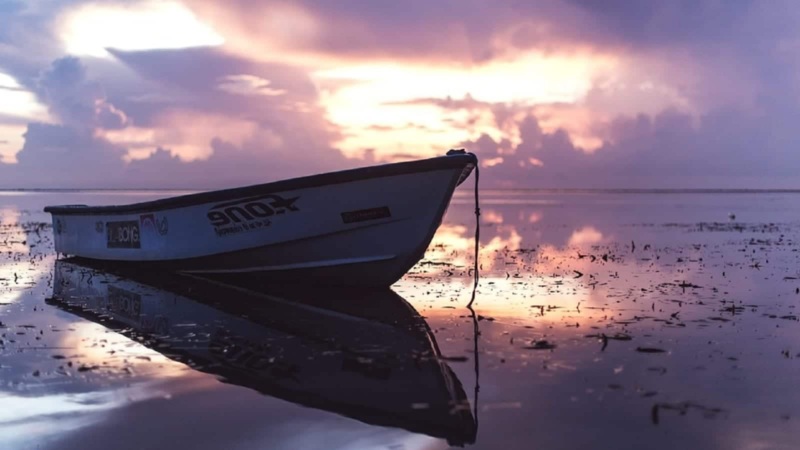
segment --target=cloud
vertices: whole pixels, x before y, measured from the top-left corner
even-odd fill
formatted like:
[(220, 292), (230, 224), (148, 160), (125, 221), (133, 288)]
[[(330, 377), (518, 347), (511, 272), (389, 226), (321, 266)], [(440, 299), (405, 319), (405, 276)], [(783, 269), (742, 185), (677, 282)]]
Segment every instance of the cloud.
[[(307, 72), (291, 65), (253, 61), (227, 54), (217, 49), (202, 48), (197, 49), (151, 51), (143, 52), (112, 52), (119, 63), (136, 75), (139, 90), (130, 90), (125, 99), (115, 100), (138, 124), (146, 125), (165, 108), (176, 108), (217, 113), (235, 117), (247, 117), (262, 123), (281, 122), (296, 118), (295, 113), (308, 108), (314, 109), (319, 95)], [(263, 83), (267, 80), (269, 90), (282, 91), (281, 95), (245, 96), (240, 91), (234, 92), (219, 87), (227, 82), (237, 81), (240, 90), (244, 84), (264, 88)], [(147, 94), (158, 94), (155, 99)]]
[(121, 158), (126, 150), (102, 139), (96, 138), (91, 130), (83, 129), (60, 125), (33, 123), (28, 125), (23, 148), (17, 155), (18, 164), (0, 164), (0, 179), (4, 187), (65, 187), (118, 186), (122, 169)]
[(64, 52), (54, 27), (54, 23), (59, 14), (83, 0), (66, 0), (58, 2), (33, 2), (13, 0), (4, 0), (0, 5), (0, 71), (9, 73), (13, 76), (26, 80), (25, 86), (30, 87), (31, 78), (39, 72), (42, 66), (57, 58), (64, 56)]
[(86, 70), (77, 57), (64, 57), (53, 62), (50, 68), (42, 73), (36, 90), (41, 100), (49, 106), (50, 112), (66, 125), (74, 127), (91, 129), (95, 128), (116, 129), (125, 127), (127, 123), (127, 116), (108, 101), (99, 83), (88, 80)]
[[(713, 0), (704, 0), (651, 3), (622, 0), (611, 0), (600, 3), (589, 0), (567, 0), (567, 3), (576, 6), (593, 20), (594, 26), (588, 28), (588, 36), (595, 42), (603, 35), (618, 44), (633, 47), (657, 47), (689, 44), (694, 47), (701, 43), (730, 42), (730, 38), (738, 36), (740, 27), (751, 22), (754, 14), (758, 14), (762, 5), (752, 0), (721, 2)], [(777, 5), (770, 5), (771, 9)]]
[(800, 157), (788, 143), (800, 139), (800, 132), (792, 128), (790, 119), (768, 114), (754, 115), (742, 110), (730, 109), (716, 111), (702, 116), (698, 122), (690, 115), (676, 111), (665, 111), (654, 116), (617, 117), (603, 129), (607, 137), (601, 148), (592, 153), (586, 153), (574, 145), (569, 133), (562, 129), (545, 132), (532, 112), (518, 123), (521, 143), (507, 151), (508, 143), (496, 141), (487, 135), (460, 144), (474, 151), (491, 164), (482, 177), (489, 186), (501, 187), (638, 188), (788, 188), (797, 186), (794, 175), (800, 168)]
[(480, 19), (481, 12), (490, 11), (490, 5), (476, 2), (465, 8), (463, 2), (448, 0), (433, 2), (415, 0), (401, 3), (348, 0), (334, 4), (312, 1), (291, 2), (273, 1), (231, 1), (224, 4), (203, 0), (186, 2), (201, 19), (209, 22), (227, 38), (229, 46), (244, 53), (255, 50), (254, 58), (295, 62), (323, 58), (398, 58), (425, 59), (427, 55), (468, 57), (471, 52), (470, 46), (482, 42), (478, 38), (472, 44), (464, 37), (468, 30), (472, 33), (484, 28)]
[(178, 1), (162, 1), (144, 0), (135, 2), (111, 2), (105, 5), (87, 2), (70, 9), (59, 18), (57, 28), (59, 36), (69, 53), (73, 54), (105, 57), (109, 56), (108, 49), (135, 50), (147, 50), (221, 45), (225, 40), (206, 25), (198, 21), (189, 10)]
[[(144, 90), (122, 86), (116, 88), (128, 95), (109, 97), (101, 84), (89, 76), (89, 67), (76, 57), (59, 58), (37, 76), (36, 93), (59, 123), (31, 123), (26, 127), (24, 147), (17, 155), (18, 164), (0, 166), (0, 177), (5, 187), (141, 187), (208, 188), (260, 183), (282, 178), (338, 169), (359, 164), (346, 160), (330, 143), (336, 132), (314, 105), (316, 93), (312, 84), (299, 80), (303, 74), (286, 67), (256, 65), (212, 51), (196, 51), (191, 54), (192, 65), (197, 65), (197, 75), (182, 64), (183, 51), (126, 53), (115, 51), (114, 55), (139, 77), (133, 81), (141, 85), (154, 84), (164, 90), (165, 95), (155, 101), (144, 96)], [(243, 95), (242, 90), (218, 89), (220, 80), (242, 80), (254, 89), (284, 89), (281, 95)], [(242, 78), (241, 71), (257, 74)], [(177, 80), (174, 71), (180, 71), (181, 77)], [(216, 67), (210, 70), (199, 70), (204, 67)]]
[[(702, 0), (646, 5), (628, 1), (544, 0), (539, 2), (456, 0), (395, 2), (364, 0), (286, 2), (273, 0), (217, 2), (190, 0), (155, 8), (150, 1), (94, 3), (74, 0), (46, 8), (35, 3), (10, 1), (0, 7), (0, 58), (0, 90), (11, 92), (20, 106), (0, 116), (0, 159), (18, 164), (0, 164), (2, 182), (34, 187), (60, 182), (72, 186), (209, 186), (241, 184), (385, 161), (431, 156), (462, 144), (479, 152), (486, 163), (486, 183), (516, 187), (746, 186), (789, 186), (800, 158), (793, 147), (800, 137), (791, 119), (800, 113), (800, 31), (795, 27), (800, 8), (787, 0), (772, 2)], [(66, 25), (72, 19), (100, 13), (122, 18), (145, 13), (160, 25), (175, 12), (216, 39), (158, 48), (120, 26), (112, 40), (92, 42), (94, 50), (79, 58), (66, 56), (71, 41)], [(158, 27), (159, 32), (179, 36), (184, 28)]]
[(275, 89), (270, 87), (271, 81), (263, 78), (252, 75), (242, 74), (240, 75), (231, 75), (223, 77), (218, 85), (218, 89), (229, 93), (241, 95), (260, 95), (273, 96), (284, 95), (288, 91), (281, 89)]
[[(749, 0), (726, 2), (715, 0), (684, 1), (654, 4), (622, 0), (599, 2), (588, 0), (544, 0), (533, 2), (506, 0), (441, 1), (412, 0), (400, 3), (387, 1), (345, 0), (334, 3), (318, 0), (288, 2), (277, 0), (233, 0), (222, 4), (208, 0), (187, 0), (186, 4), (201, 18), (230, 39), (232, 48), (248, 51), (258, 48), (269, 51), (252, 57), (270, 59), (295, 58), (302, 54), (347, 60), (422, 61), (438, 64), (472, 64), (505, 57), (517, 51), (534, 49), (560, 53), (589, 47), (597, 51), (659, 51), (677, 47), (702, 51), (771, 40), (785, 33), (795, 33), (793, 25), (797, 10), (789, 0), (780, 0), (769, 5)], [(741, 31), (759, 31), (759, 34), (746, 34)]]

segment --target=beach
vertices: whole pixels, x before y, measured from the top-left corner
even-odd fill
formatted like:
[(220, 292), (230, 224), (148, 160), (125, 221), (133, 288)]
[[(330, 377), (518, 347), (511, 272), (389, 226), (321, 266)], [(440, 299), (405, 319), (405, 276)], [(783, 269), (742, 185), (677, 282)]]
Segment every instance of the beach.
[[(315, 352), (321, 335), (305, 336), (301, 326), (288, 331), (260, 306), (246, 307), (260, 300), (223, 290), (218, 297), (151, 286), (147, 279), (136, 281), (141, 297), (132, 297), (130, 283), (70, 268), (58, 271), (49, 216), (41, 211), (46, 204), (123, 204), (177, 194), (161, 191), (0, 191), (0, 371), (0, 448), (132, 448), (215, 448), (336, 449), (343, 448), (437, 449), (463, 445), (475, 449), (580, 448), (793, 448), (800, 428), (796, 381), (800, 375), (800, 264), (800, 194), (795, 192), (573, 191), (481, 191), (479, 281), (472, 310), (465, 307), (473, 296), (475, 219), (472, 194), (466, 189), (456, 195), (424, 258), (376, 304), (406, 305), (413, 328), (376, 328), (369, 317), (328, 330), (341, 345)], [(297, 358), (278, 372), (227, 354), (242, 341), (227, 337), (219, 348), (218, 324), (256, 343), (266, 364)], [(363, 357), (338, 359), (350, 349), (379, 342), (396, 354), (394, 373)], [(292, 309), (293, 324), (314, 323), (317, 330), (331, 321)], [(311, 299), (315, 307), (348, 303), (333, 290)], [(109, 300), (92, 309), (91, 296), (100, 289)], [(313, 378), (302, 372), (308, 360), (319, 364)], [(148, 298), (158, 298), (160, 313), (150, 314)], [(284, 287), (275, 305), (293, 301)], [(358, 390), (374, 389), (360, 399)], [(408, 357), (421, 348), (423, 357)]]

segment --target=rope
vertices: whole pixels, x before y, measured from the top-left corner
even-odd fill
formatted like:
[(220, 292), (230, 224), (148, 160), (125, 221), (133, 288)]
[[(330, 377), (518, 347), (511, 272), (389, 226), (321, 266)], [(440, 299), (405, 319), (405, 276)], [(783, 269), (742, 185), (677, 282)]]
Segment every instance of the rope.
[[(474, 343), (473, 353), (475, 380), (473, 404), (473, 415), (475, 422), (476, 435), (479, 421), (478, 418), (478, 402), (480, 386), (479, 379), (480, 370), (479, 357), (479, 348), (478, 348), (480, 332), (479, 325), (479, 320), (474, 309), (472, 307), (468, 307), (469, 311), (470, 311), (473, 324), (473, 345)], [(474, 299), (475, 289), (473, 289), (473, 297)]]
[(474, 210), (476, 222), (474, 252), (474, 284), (471, 298), (467, 306), (467, 308), (471, 309), (476, 297), (476, 293), (479, 282), (479, 259), (480, 237), (480, 216), (481, 214), (479, 204), (479, 165), (476, 156), (475, 171), (474, 196), (475, 204), (475, 210)]
[(479, 338), (480, 334), (479, 324), (479, 320), (475, 311), (472, 307), (476, 297), (477, 290), (479, 283), (479, 273), (480, 265), (479, 260), (480, 238), (480, 216), (481, 214), (479, 204), (479, 165), (476, 156), (475, 171), (474, 198), (475, 202), (475, 210), (474, 210), (476, 222), (474, 250), (474, 283), (470, 301), (467, 306), (471, 314), (473, 325), (473, 353), (475, 380), (473, 404), (473, 414), (475, 422), (476, 435), (479, 421), (478, 416), (478, 402), (480, 386), (479, 379), (480, 372), (479, 355)]

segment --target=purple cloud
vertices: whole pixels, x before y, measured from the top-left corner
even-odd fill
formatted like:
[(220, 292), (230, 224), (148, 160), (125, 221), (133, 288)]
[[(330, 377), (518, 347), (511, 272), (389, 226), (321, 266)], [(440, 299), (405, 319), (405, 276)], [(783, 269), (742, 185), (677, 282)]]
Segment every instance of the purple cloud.
[(76, 57), (66, 57), (57, 60), (45, 71), (40, 76), (36, 91), (42, 101), (49, 106), (50, 112), (60, 119), (62, 123), (78, 128), (99, 128), (112, 129), (123, 128), (126, 124), (127, 119), (124, 113), (108, 102), (102, 88), (99, 83), (88, 80), (85, 66)]
[[(795, 25), (800, 9), (793, 3), (682, 1), (656, 4), (623, 1), (547, 0), (539, 2), (456, 0), (396, 2), (351, 0), (336, 3), (308, 0), (292, 3), (235, 0), (227, 3), (187, 0), (185, 4), (230, 41), (223, 47), (130, 52), (110, 49), (111, 59), (65, 57), (56, 25), (59, 15), (82, 2), (72, 0), (51, 11), (13, 0), (0, 6), (0, 50), (0, 72), (10, 74), (46, 106), (56, 123), (29, 123), (17, 165), (0, 164), (0, 178), (7, 187), (102, 187), (106, 186), (205, 187), (242, 184), (375, 162), (375, 145), (365, 142), (365, 159), (346, 159), (336, 146), (354, 130), (331, 123), (332, 111), (323, 96), (357, 80), (315, 80), (314, 57), (327, 58), (324, 65), (390, 62), (470, 69), (492, 61), (512, 60), (522, 52), (537, 51), (561, 57), (608, 57), (617, 62), (616, 69), (589, 81), (591, 87), (583, 98), (559, 105), (498, 102), (469, 95), (458, 98), (425, 94), (390, 102), (383, 106), (436, 108), (445, 119), (429, 124), (414, 117), (392, 124), (363, 125), (373, 135), (435, 135), (445, 128), (470, 130), (472, 139), (460, 143), (494, 164), (484, 170), (488, 184), (524, 187), (698, 187), (793, 186), (800, 159), (794, 147), (800, 136), (792, 119), (800, 114), (799, 35)], [(600, 143), (592, 154), (585, 152), (586, 134)], [(0, 125), (21, 125), (20, 117), (0, 116)], [(294, 53), (305, 55), (302, 64), (289, 57)], [(266, 27), (264, 20), (278, 20)]]
[(521, 132), (521, 141), (512, 154), (500, 154), (504, 145), (485, 135), (475, 141), (463, 142), (463, 146), (473, 149), (485, 160), (501, 157), (503, 161), (484, 170), (487, 186), (501, 187), (576, 188), (789, 188), (797, 186), (795, 176), (800, 167), (800, 157), (788, 143), (800, 139), (800, 132), (793, 130), (790, 119), (773, 116), (754, 117), (738, 110), (720, 110), (703, 116), (696, 125), (691, 116), (673, 111), (667, 111), (652, 117), (645, 115), (617, 119), (607, 126), (610, 140), (592, 154), (588, 154), (573, 145), (568, 133), (560, 129), (549, 133), (543, 131), (534, 115), (528, 115), (518, 124)]
[[(145, 89), (119, 89), (127, 95), (106, 95), (102, 85), (89, 77), (87, 66), (75, 57), (60, 58), (37, 76), (36, 94), (62, 124), (30, 123), (25, 136), (25, 145), (17, 155), (18, 165), (0, 164), (0, 177), (5, 187), (117, 187), (186, 188), (229, 187), (348, 167), (359, 163), (347, 160), (331, 144), (337, 133), (315, 106), (316, 90), (303, 73), (284, 66), (254, 64), (212, 51), (114, 53), (120, 60), (148, 82), (164, 89), (164, 98), (156, 99), (144, 97)], [(235, 142), (225, 140), (226, 129), (208, 130), (208, 141), (197, 141), (197, 147), (205, 147), (212, 153), (208, 159), (186, 162), (173, 155), (168, 147), (152, 143), (154, 154), (146, 159), (125, 162), (122, 157), (129, 153), (125, 143), (114, 143), (115, 132), (141, 133), (160, 126), (183, 125), (195, 118), (208, 116), (255, 124), (250, 134)], [(279, 97), (232, 93), (218, 87), (226, 76), (242, 73), (270, 78), (270, 86), (284, 90)], [(176, 123), (163, 124), (165, 110), (172, 111), (168, 117)]]

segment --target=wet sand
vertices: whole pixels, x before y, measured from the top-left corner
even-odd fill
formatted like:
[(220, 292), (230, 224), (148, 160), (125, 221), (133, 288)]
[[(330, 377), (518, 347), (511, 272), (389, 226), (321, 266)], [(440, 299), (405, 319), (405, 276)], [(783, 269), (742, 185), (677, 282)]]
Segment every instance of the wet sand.
[[(800, 195), (787, 193), (687, 194), (484, 192), (482, 204), (480, 279), (473, 313), (465, 307), (472, 293), (473, 200), (466, 192), (456, 198), (424, 259), (392, 289), (398, 296), (376, 296), (359, 307), (343, 308), (353, 297), (334, 290), (302, 298), (291, 291), (263, 300), (229, 291), (160, 285), (149, 278), (131, 280), (78, 268), (57, 272), (51, 228), (41, 207), (53, 203), (121, 203), (148, 199), (165, 193), (7, 193), (0, 195), (0, 397), (0, 448), (309, 448), (382, 448), (433, 449), (462, 444), (472, 448), (794, 448), (800, 426), (799, 394), (795, 386), (800, 373), (800, 290)], [(284, 300), (335, 310), (331, 315), (275, 309)]]

